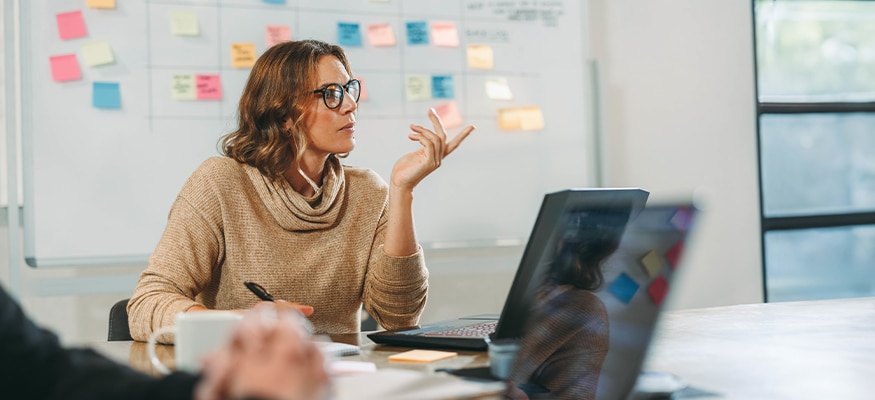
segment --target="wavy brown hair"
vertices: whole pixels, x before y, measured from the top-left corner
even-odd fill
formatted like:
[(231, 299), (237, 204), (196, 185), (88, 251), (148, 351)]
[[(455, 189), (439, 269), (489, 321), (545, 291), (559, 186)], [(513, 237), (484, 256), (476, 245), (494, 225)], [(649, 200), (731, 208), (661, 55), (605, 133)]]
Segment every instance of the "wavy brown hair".
[[(318, 98), (311, 94), (318, 82), (318, 62), (322, 56), (334, 56), (341, 62), (348, 73), (353, 76), (346, 55), (341, 47), (316, 40), (303, 40), (286, 42), (274, 45), (258, 58), (251, 71), (238, 106), (238, 126), (236, 130), (222, 137), (219, 143), (222, 154), (256, 168), (263, 174), (272, 178), (279, 178), (292, 162), (300, 158), (307, 145), (306, 132), (303, 123), (309, 109)], [(285, 121), (292, 120), (292, 130), (285, 130)]]

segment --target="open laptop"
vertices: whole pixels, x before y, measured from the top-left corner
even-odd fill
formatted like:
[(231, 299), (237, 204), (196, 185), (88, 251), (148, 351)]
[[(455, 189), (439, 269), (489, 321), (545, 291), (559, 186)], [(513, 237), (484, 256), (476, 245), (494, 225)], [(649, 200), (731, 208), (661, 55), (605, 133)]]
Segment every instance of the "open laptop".
[(502, 311), (500, 315), (477, 315), (430, 323), (419, 326), (371, 333), (367, 336), (376, 343), (399, 346), (456, 349), (485, 350), (487, 346), (486, 337), (494, 333), (493, 339), (522, 338), (526, 321), (538, 290), (557, 247), (567, 229), (566, 219), (577, 210), (609, 207), (633, 216), (645, 206), (649, 193), (640, 188), (588, 188), (584, 189), (569, 189), (546, 194), (543, 201)]

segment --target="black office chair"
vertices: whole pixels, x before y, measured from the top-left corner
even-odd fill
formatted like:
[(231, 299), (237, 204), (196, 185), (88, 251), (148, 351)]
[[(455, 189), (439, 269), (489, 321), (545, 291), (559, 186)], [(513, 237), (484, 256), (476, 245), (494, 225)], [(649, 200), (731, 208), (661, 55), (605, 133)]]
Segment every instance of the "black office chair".
[(111, 308), (109, 317), (108, 336), (108, 341), (128, 341), (133, 340), (130, 334), (128, 322), (128, 314), (126, 309), (129, 299), (124, 299), (115, 303)]

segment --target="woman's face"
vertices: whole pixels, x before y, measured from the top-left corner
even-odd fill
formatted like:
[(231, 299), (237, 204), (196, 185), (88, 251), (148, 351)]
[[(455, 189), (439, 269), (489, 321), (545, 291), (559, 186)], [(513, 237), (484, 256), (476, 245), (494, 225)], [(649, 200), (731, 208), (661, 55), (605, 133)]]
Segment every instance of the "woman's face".
[[(341, 154), (351, 152), (355, 145), (355, 113), (358, 109), (354, 98), (344, 91), (342, 103), (334, 109), (329, 109), (324, 102), (321, 93), (312, 93), (314, 100), (308, 113), (304, 120), (305, 134), (308, 141), (307, 152), (320, 157), (326, 157), (330, 154)], [(346, 85), (351, 79), (342, 63), (335, 56), (322, 56), (317, 64), (318, 84), (313, 90), (321, 89), (330, 84)]]

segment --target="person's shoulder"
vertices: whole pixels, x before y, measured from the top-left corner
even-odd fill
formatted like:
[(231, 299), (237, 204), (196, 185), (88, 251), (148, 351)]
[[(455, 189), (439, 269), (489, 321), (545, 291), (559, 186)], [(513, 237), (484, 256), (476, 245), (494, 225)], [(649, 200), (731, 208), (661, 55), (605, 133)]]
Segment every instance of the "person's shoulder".
[(240, 176), (244, 173), (242, 164), (231, 158), (222, 156), (213, 156), (206, 159), (200, 164), (192, 175), (192, 179), (204, 179), (212, 181), (227, 179), (233, 176)]

